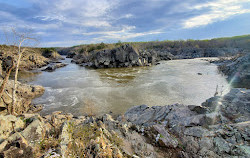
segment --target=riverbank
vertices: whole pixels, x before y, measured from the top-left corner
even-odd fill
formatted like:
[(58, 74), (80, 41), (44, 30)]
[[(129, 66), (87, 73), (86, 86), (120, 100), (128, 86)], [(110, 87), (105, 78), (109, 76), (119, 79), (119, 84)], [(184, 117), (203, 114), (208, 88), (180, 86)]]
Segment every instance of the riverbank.
[(95, 68), (97, 69), (102, 68), (116, 68), (125, 67), (148, 66), (155, 65), (159, 64), (159, 61), (167, 60), (188, 59), (207, 57), (213, 57), (232, 56), (240, 53), (244, 53), (245, 51), (244, 49), (234, 48), (198, 48), (194, 47), (174, 48), (161, 48), (155, 47), (157, 48), (140, 49), (130, 44), (125, 44), (112, 49), (95, 50), (90, 52), (82, 50), (78, 52), (69, 52), (67, 58), (73, 58), (72, 62), (83, 66)]

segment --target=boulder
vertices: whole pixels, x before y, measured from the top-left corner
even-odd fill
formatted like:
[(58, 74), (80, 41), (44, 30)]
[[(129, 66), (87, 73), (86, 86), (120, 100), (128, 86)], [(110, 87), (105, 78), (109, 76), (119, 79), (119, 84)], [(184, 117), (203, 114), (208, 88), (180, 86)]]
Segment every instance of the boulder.
[(21, 133), (23, 137), (27, 140), (30, 145), (34, 145), (41, 140), (43, 135), (44, 129), (43, 127), (44, 123), (38, 119), (35, 119), (37, 120), (32, 121)]
[(23, 120), (22, 119), (12, 115), (5, 115), (7, 116), (0, 115), (0, 143), (4, 140), (8, 138), (12, 133), (12, 132), (21, 131), (25, 126), (25, 124)]
[(165, 129), (165, 127), (161, 125), (153, 125), (153, 129), (157, 131), (160, 136), (159, 136), (158, 140), (160, 144), (160, 145), (170, 148), (176, 148), (178, 146), (178, 142), (176, 138), (167, 131), (167, 129)]
[(41, 71), (45, 71), (52, 72), (59, 68), (67, 66), (69, 64), (61, 63), (52, 63), (49, 65), (43, 70)]
[(72, 58), (77, 54), (74, 52), (69, 52), (66, 57), (67, 58)]
[(25, 141), (22, 139), (19, 140), (12, 143), (16, 145), (14, 146), (10, 146), (9, 149), (8, 149), (3, 152), (3, 156), (5, 157), (12, 158), (30, 158), (34, 157), (33, 150), (33, 148), (27, 144), (26, 145)]
[[(33, 99), (40, 96), (44, 93), (45, 89), (41, 86), (36, 86), (24, 84), (22, 84), (19, 82), (17, 82), (16, 97), (16, 103), (13, 107), (13, 112), (17, 114), (22, 114), (28, 112), (33, 106), (31, 102), (32, 100)], [(6, 87), (1, 99), (3, 106), (2, 104), (3, 109), (1, 109), (1, 111), (5, 109), (3, 108), (7, 109), (8, 106), (12, 106), (12, 97), (11, 99), (12, 94), (13, 80), (9, 80), (6, 85)]]

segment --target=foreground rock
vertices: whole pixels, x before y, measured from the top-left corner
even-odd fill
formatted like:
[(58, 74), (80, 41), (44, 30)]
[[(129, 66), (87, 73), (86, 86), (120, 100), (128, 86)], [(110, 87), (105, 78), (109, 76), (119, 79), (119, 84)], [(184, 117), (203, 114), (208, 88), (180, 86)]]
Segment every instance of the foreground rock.
[[(157, 140), (161, 144), (168, 148), (176, 148), (181, 147), (187, 156), (194, 157), (232, 157), (236, 156), (249, 157), (250, 155), (249, 149), (250, 131), (250, 90), (244, 89), (232, 89), (227, 95), (214, 97), (209, 99), (200, 106), (189, 105), (189, 106), (178, 104), (167, 106), (163, 106), (149, 107), (145, 105), (137, 106), (132, 108), (125, 113), (125, 118), (130, 122), (136, 125), (139, 129), (143, 128), (143, 132), (150, 138)], [(157, 132), (152, 135), (152, 127)], [(178, 147), (176, 145), (178, 141)]]
[[(156, 152), (161, 148), (155, 147), (147, 142), (146, 138), (132, 128), (130, 122), (114, 120), (110, 115), (106, 115), (97, 118), (91, 117), (82, 117), (74, 118), (69, 114), (63, 114), (60, 112), (56, 112), (51, 115), (46, 116), (43, 118), (36, 114), (23, 115), (19, 117), (12, 116), (14, 121), (20, 121), (13, 123), (19, 125), (10, 133), (0, 141), (0, 154), (4, 157), (30, 157), (28, 158), (37, 157), (47, 157), (51, 156), (56, 157), (121, 157), (165, 157), (171, 153)], [(20, 126), (17, 130), (15, 129)]]
[[(20, 82), (17, 83), (16, 100), (16, 105), (13, 106), (13, 112), (16, 114), (21, 114), (29, 112), (36, 111), (39, 109), (41, 110), (41, 107), (39, 106), (34, 107), (34, 106), (32, 103), (32, 99), (33, 99), (40, 96), (44, 93), (45, 89), (41, 86), (33, 86), (25, 84), (21, 84)], [(13, 80), (9, 80), (4, 91), (2, 96), (0, 99), (0, 114), (4, 114), (7, 113), (7, 108), (11, 106), (12, 108), (12, 89), (14, 82)]]

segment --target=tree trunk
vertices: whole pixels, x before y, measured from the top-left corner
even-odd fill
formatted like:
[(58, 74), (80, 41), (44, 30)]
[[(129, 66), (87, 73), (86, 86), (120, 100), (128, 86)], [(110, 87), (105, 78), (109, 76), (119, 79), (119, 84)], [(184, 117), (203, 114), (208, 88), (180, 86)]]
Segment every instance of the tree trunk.
[(19, 66), (22, 55), (23, 52), (21, 52), (18, 57), (17, 64), (16, 65), (15, 76), (13, 88), (12, 99), (12, 106), (11, 115), (13, 113), (13, 109), (15, 105), (16, 101), (16, 94), (17, 82), (18, 74)]

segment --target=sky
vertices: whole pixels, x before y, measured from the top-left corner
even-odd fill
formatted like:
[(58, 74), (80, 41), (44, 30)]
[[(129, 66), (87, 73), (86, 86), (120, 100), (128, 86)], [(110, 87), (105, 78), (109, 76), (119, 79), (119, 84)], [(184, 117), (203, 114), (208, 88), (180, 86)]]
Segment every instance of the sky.
[(65, 47), (82, 44), (97, 43), (114, 43), (120, 40), (121, 42), (132, 41), (176, 40), (185, 39), (209, 39), (219, 37), (227, 37), (239, 35), (250, 34), (250, 0), (0, 0), (0, 35), (2, 36), (0, 42), (4, 44), (4, 31), (10, 28), (14, 28), (21, 33), (24, 30), (31, 29), (34, 34), (39, 38), (41, 47), (56, 47), (61, 46)]

